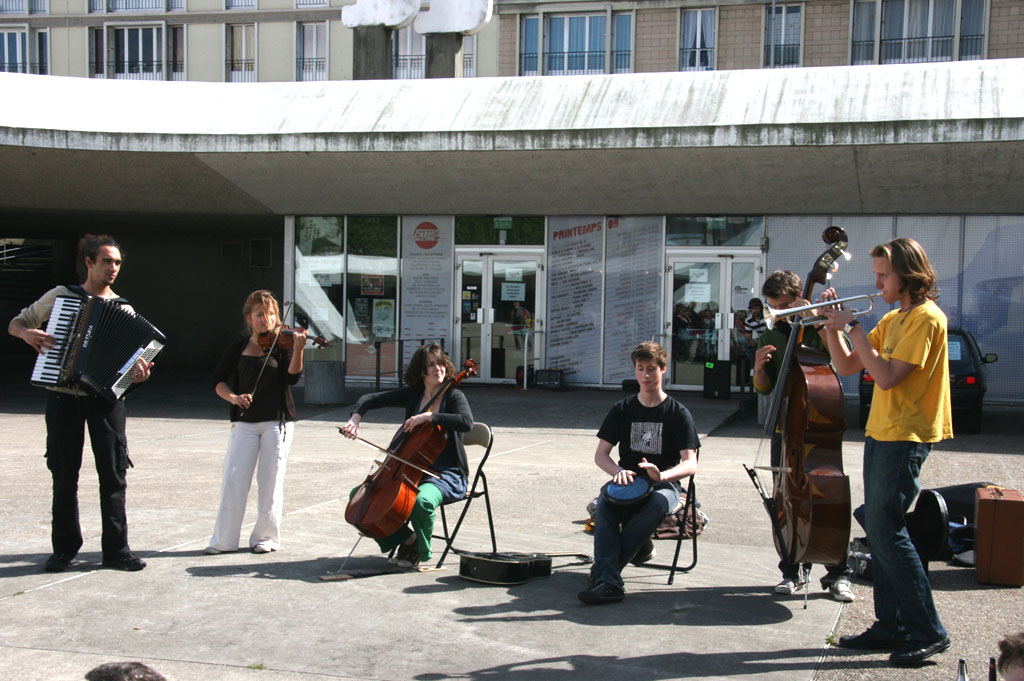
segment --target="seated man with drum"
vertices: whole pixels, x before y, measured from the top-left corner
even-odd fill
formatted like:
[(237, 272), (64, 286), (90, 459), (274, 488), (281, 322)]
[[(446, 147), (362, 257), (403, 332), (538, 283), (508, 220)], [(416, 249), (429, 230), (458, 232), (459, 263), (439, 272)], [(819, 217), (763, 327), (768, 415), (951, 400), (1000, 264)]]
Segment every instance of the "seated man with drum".
[[(597, 434), (599, 441), (594, 457), (596, 465), (611, 477), (598, 499), (594, 531), (594, 562), (590, 572), (589, 587), (577, 595), (587, 605), (622, 601), (625, 595), (620, 571), (630, 562), (640, 564), (653, 558), (655, 551), (651, 536), (660, 523), (678, 504), (681, 492), (678, 481), (694, 474), (697, 468), (698, 435), (690, 412), (662, 389), (669, 354), (656, 342), (646, 341), (638, 345), (631, 354), (640, 394), (618, 401), (606, 416)], [(619, 463), (612, 461), (611, 450), (618, 445)]]

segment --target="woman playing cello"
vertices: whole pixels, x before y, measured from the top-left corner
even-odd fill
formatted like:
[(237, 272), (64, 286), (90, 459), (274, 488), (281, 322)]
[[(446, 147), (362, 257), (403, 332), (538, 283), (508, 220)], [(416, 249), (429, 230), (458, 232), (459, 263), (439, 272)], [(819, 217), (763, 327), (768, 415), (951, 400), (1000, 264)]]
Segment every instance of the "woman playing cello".
[(416, 350), (404, 375), (405, 387), (365, 395), (357, 401), (350, 419), (339, 431), (351, 439), (357, 438), (362, 417), (370, 410), (382, 407), (404, 407), (406, 416), (401, 430), (408, 434), (424, 424), (435, 424), (448, 432), (447, 445), (429, 469), (430, 475), (420, 483), (414, 506), (409, 518), (409, 525), (404, 525), (391, 535), (376, 540), (381, 550), (386, 553), (398, 548), (394, 558), (400, 567), (413, 567), (431, 558), (431, 545), (436, 509), (442, 504), (462, 499), (467, 491), (468, 462), (463, 443), (463, 434), (471, 430), (474, 421), (468, 402), (460, 390), (452, 388), (444, 392), (433, 404), (432, 399), (455, 372), (454, 366), (438, 343), (430, 343)]

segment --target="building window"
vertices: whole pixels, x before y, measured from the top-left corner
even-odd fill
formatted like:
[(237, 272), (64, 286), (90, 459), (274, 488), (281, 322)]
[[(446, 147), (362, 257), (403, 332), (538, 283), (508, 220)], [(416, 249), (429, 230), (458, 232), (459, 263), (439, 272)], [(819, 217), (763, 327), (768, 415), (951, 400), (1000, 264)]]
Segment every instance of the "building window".
[[(875, 23), (876, 0), (860, 0), (854, 4), (852, 64), (935, 62), (941, 61), (982, 59), (983, 55), (985, 24), (985, 0), (960, 0), (960, 17), (956, 16), (957, 3), (953, 0), (881, 0), (881, 40), (876, 48)], [(958, 20), (960, 28), (959, 44), (956, 44), (955, 27)]]
[(684, 10), (682, 17), (682, 32), (680, 42), (680, 53), (679, 70), (684, 71), (701, 71), (714, 69), (715, 22), (715, 8)]
[(226, 67), (228, 82), (255, 82), (256, 78), (255, 69), (255, 29), (254, 24), (237, 24), (227, 26), (227, 47), (226, 52), (228, 56)]
[(393, 32), (393, 78), (398, 79), (415, 79), (424, 78), (425, 72), (425, 36), (414, 31), (412, 25)]
[(547, 41), (544, 57), (545, 61), (545, 73), (549, 75), (605, 74), (605, 50), (604, 43), (606, 27), (606, 15), (594, 15), (552, 16), (545, 17)]
[(48, 60), (48, 32), (45, 30), (34, 32), (35, 42), (35, 50), (34, 59), (30, 64), (30, 71), (35, 74), (40, 75), (49, 75)]
[(107, 0), (106, 4), (108, 11), (114, 12), (129, 11), (165, 11), (165, 4), (164, 0)]
[(984, 14), (985, 0), (962, 0), (961, 9), (960, 51), (959, 56), (960, 60), (972, 60), (985, 58), (983, 52), (985, 19)]
[(760, 216), (666, 216), (666, 246), (753, 246), (758, 244), (764, 231), (764, 218)]
[(765, 36), (765, 51), (764, 68), (791, 67), (797, 67), (800, 63), (801, 16), (801, 7), (797, 5), (776, 5), (773, 9), (770, 5), (766, 7)]
[(104, 78), (106, 74), (104, 44), (104, 31), (100, 28), (89, 28), (89, 77), (94, 78)]
[(613, 14), (613, 34), (612, 73), (632, 73), (632, 52), (631, 48), (632, 32), (632, 14), (624, 12)]
[(955, 0), (884, 0), (882, 6), (881, 63), (901, 63), (947, 61), (953, 59), (953, 41)]
[(256, 0), (225, 0), (225, 9), (256, 9)]
[[(393, 37), (393, 78), (398, 79), (420, 79), (425, 77), (425, 63), (426, 41), (425, 36), (416, 32), (409, 26), (394, 32)], [(463, 37), (462, 53), (463, 57), (463, 77), (475, 77), (476, 35)]]
[(455, 216), (455, 245), (520, 245), (543, 246), (545, 234), (545, 219), (540, 216)]
[(0, 0), (0, 14), (44, 14), (48, 12), (48, 4), (47, 0)]
[(185, 65), (185, 27), (181, 25), (167, 27), (168, 37), (168, 68), (171, 80), (180, 81), (186, 80)]
[(326, 80), (327, 69), (326, 64), (327, 48), (326, 44), (327, 26), (326, 22), (298, 23), (296, 80), (301, 81), (313, 81)]
[(543, 75), (565, 75), (613, 73), (627, 73), (632, 71), (631, 29), (633, 16), (629, 13), (617, 13), (612, 15), (612, 45), (611, 56), (606, 53), (607, 14), (581, 15), (550, 15), (544, 17), (543, 62), (541, 66), (538, 48), (540, 44), (538, 35), (539, 21), (537, 17), (523, 17), (520, 51), (520, 75), (538, 75), (538, 67), (543, 66)]
[(112, 62), (108, 71), (111, 77), (117, 79), (146, 80), (160, 80), (164, 79), (163, 62), (161, 55), (162, 28), (157, 26), (151, 27), (136, 27), (114, 28), (111, 33), (113, 43)]
[(875, 62), (875, 20), (876, 0), (861, 0), (854, 3), (853, 24), (853, 38), (851, 60), (853, 65), (871, 64)]
[(27, 29), (10, 29), (0, 28), (0, 72), (23, 73), (28, 73), (27, 38)]
[(527, 76), (539, 75), (539, 67), (538, 60), (539, 42), (538, 31), (539, 19), (535, 16), (523, 16), (521, 24), (520, 55), (520, 75)]

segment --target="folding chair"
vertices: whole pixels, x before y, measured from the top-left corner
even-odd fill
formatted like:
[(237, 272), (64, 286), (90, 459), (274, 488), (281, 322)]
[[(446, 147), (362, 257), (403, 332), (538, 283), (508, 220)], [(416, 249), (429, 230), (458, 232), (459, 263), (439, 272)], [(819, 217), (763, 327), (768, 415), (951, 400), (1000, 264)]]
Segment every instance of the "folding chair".
[[(479, 446), (485, 448), (484, 454), (477, 467), (473, 481), (464, 498), (441, 506), (441, 515), (444, 534), (433, 536), (445, 540), (446, 546), (435, 568), (441, 568), (448, 554), (453, 548), (453, 544), (473, 499), (483, 497), (486, 505), (487, 516), (492, 544), (492, 553), (497, 553), (494, 525), (486, 478), (483, 469), (489, 457), (493, 443), (493, 436), (489, 427), (485, 423), (474, 422), (471, 430), (463, 436), (463, 442), (464, 446)], [(464, 503), (461, 513), (451, 533), (449, 533), (445, 507), (458, 503)]]
[[(669, 570), (668, 584), (672, 586), (676, 572), (689, 572), (696, 566), (698, 557), (697, 544), (698, 530), (700, 526), (700, 519), (696, 503), (697, 502), (694, 475), (688, 477), (688, 483), (685, 493), (686, 497), (682, 508), (684, 525), (691, 524), (695, 530), (691, 539), (692, 547), (692, 559), (689, 565), (682, 567), (677, 566), (684, 537), (682, 527), (675, 543), (673, 559), (671, 564), (643, 563), (635, 567)], [(671, 512), (677, 512), (678, 507)]]

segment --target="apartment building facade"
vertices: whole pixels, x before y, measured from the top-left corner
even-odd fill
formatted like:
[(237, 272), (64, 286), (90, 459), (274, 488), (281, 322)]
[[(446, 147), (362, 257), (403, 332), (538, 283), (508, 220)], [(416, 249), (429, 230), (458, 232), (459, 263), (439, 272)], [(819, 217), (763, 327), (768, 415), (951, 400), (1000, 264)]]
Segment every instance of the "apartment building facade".
[[(36, 87), (52, 101), (104, 100), (104, 112), (91, 106), (42, 125), (42, 108), (0, 117), (0, 165), (10, 174), (0, 186), (0, 216), (7, 215), (5, 236), (48, 238), (58, 245), (93, 227), (135, 234), (134, 251), (159, 262), (168, 230), (189, 234), (208, 251), (202, 270), (237, 272), (240, 290), (279, 281), (307, 322), (340, 341), (320, 357), (345, 363), (353, 381), (396, 372), (402, 364), (396, 341), (433, 335), (446, 338), (455, 354), (481, 359), (482, 380), (511, 381), (520, 365), (563, 369), (571, 384), (613, 386), (627, 373), (624, 347), (637, 338), (655, 337), (674, 348), (670, 386), (699, 388), (707, 359), (739, 361), (736, 320), (769, 271), (812, 258), (821, 229), (837, 222), (856, 235), (857, 249), (901, 234), (917, 237), (942, 266), (947, 314), (1002, 357), (990, 396), (1016, 400), (1024, 363), (1011, 349), (1024, 331), (1024, 286), (1019, 263), (999, 257), (1024, 245), (1024, 208), (1013, 180), (1021, 174), (1010, 76), (1024, 56), (1024, 3), (1019, 0), (908, 0), (496, 2), (492, 22), (463, 43), (464, 75), (470, 78), (443, 83), (466, 108), (438, 101), (433, 83), (327, 83), (322, 87), (248, 88), (238, 83), (352, 80), (353, 32), (342, 24), (337, 0), (0, 0), (0, 70), (94, 79), (35, 83), (10, 101), (33, 101)], [(422, 78), (426, 38), (404, 28), (393, 36), (394, 78)], [(438, 309), (410, 273), (417, 247), (446, 257), (431, 291), (446, 291)], [(713, 313), (701, 342), (678, 343), (672, 316), (680, 303)], [(50, 130), (103, 131), (95, 141), (66, 142)], [(532, 311), (532, 330), (513, 322), (514, 302)], [(110, 80), (193, 81), (167, 89)], [(862, 257), (846, 285), (871, 281)], [(140, 126), (155, 137), (141, 145), (130, 133)], [(208, 324), (232, 317), (227, 309), (209, 311)], [(232, 110), (228, 117), (197, 115), (201, 108)], [(202, 363), (170, 350), (167, 361)], [(276, 135), (304, 119), (286, 140)], [(192, 323), (172, 330), (188, 338)]]
[[(494, 19), (477, 35), (464, 38), (464, 76), (524, 76), (860, 65), (1024, 57), (1024, 9), (1018, 0), (806, 0), (802, 2), (718, 0), (665, 0), (528, 2), (495, 0)], [(267, 82), (352, 79), (353, 32), (341, 23), (341, 0), (0, 0), (0, 71), (97, 78), (231, 82)], [(394, 78), (423, 78), (425, 38), (408, 27), (393, 35)]]

